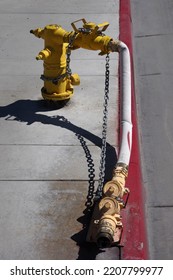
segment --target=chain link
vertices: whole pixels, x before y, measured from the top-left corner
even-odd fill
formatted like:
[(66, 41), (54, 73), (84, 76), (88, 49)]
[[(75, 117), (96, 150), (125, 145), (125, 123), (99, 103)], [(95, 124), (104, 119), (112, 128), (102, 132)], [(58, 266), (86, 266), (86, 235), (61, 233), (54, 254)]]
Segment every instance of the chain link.
[(67, 73), (65, 73), (63, 74), (58, 76), (54, 78), (48, 77), (47, 77), (43, 75), (40, 76), (40, 79), (44, 81), (50, 81), (54, 84), (57, 85), (59, 81), (67, 76)]
[(104, 102), (103, 107), (104, 105), (103, 111), (103, 115), (102, 134), (102, 141), (101, 154), (99, 172), (99, 176), (98, 187), (96, 193), (96, 197), (94, 198), (98, 199), (102, 197), (103, 183), (104, 185), (105, 175), (106, 156), (106, 147), (107, 129), (108, 111), (109, 92), (109, 72), (110, 74), (109, 67), (110, 69), (109, 60), (110, 62), (109, 52), (106, 56), (105, 73), (105, 79)]
[(70, 37), (68, 47), (67, 45), (66, 57), (67, 55), (66, 61), (67, 63), (66, 68), (66, 72), (68, 76), (71, 76), (72, 72), (70, 67), (71, 55), (71, 48), (76, 37), (77, 33), (75, 31), (74, 34)]

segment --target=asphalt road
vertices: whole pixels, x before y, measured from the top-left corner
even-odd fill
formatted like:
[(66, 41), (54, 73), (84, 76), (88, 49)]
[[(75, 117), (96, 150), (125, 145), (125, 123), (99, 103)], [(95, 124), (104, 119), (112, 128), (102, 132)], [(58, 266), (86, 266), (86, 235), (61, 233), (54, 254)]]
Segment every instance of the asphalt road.
[(150, 259), (173, 259), (173, 181), (172, 177), (173, 163), (173, 86), (172, 78), (173, 72), (173, 0), (131, 0), (134, 42), (134, 56), (136, 91), (139, 133), (140, 131), (140, 144), (143, 180), (145, 191), (146, 213), (146, 223), (148, 234)]

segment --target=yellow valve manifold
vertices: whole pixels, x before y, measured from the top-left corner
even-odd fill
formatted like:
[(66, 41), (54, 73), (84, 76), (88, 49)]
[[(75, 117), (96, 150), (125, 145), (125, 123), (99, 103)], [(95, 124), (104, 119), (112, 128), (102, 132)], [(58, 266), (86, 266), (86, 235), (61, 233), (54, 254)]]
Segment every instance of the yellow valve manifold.
[(114, 170), (113, 176), (112, 180), (106, 183), (103, 189), (103, 197), (100, 201), (95, 203), (93, 214), (87, 236), (87, 242), (93, 242), (97, 243), (98, 247), (104, 248), (109, 247), (115, 244), (119, 244), (121, 236), (123, 226), (121, 220), (121, 210), (124, 206), (123, 197), (130, 192), (125, 186), (125, 182), (128, 174), (128, 167), (123, 164), (118, 164)]
[[(110, 37), (103, 34), (102, 31), (105, 31), (109, 24), (107, 22), (97, 25), (91, 22), (86, 22), (85, 18), (72, 23), (73, 31), (69, 32), (63, 29), (60, 25), (54, 24), (45, 26), (43, 29), (39, 28), (29, 31), (36, 36), (36, 37), (44, 39), (44, 48), (36, 57), (37, 60), (44, 60), (44, 72), (41, 78), (44, 82), (44, 86), (41, 91), (44, 99), (49, 100), (57, 101), (68, 100), (73, 94), (73, 85), (80, 85), (80, 79), (78, 74), (73, 74), (69, 72), (67, 68), (68, 64), (66, 55), (69, 50), (73, 50), (78, 48), (82, 48), (90, 50), (101, 50), (100, 55), (106, 54), (111, 51), (118, 51), (118, 47), (119, 41), (115, 41)], [(79, 21), (83, 21), (83, 28), (77, 28), (75, 24)]]

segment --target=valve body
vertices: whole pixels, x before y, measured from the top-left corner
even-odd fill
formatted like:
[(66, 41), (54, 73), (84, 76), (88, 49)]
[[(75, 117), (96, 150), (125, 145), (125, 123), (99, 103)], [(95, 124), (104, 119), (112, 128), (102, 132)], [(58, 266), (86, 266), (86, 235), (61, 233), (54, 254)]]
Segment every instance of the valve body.
[(106, 183), (103, 189), (103, 197), (100, 201), (95, 203), (94, 209), (87, 236), (87, 242), (93, 242), (97, 243), (98, 247), (104, 248), (109, 247), (116, 244), (116, 245), (120, 243), (121, 235), (123, 226), (121, 220), (121, 209), (125, 206), (122, 199), (125, 194), (129, 193), (129, 189), (125, 188), (125, 183), (128, 173), (126, 166), (120, 164), (114, 169), (113, 176), (112, 180)]

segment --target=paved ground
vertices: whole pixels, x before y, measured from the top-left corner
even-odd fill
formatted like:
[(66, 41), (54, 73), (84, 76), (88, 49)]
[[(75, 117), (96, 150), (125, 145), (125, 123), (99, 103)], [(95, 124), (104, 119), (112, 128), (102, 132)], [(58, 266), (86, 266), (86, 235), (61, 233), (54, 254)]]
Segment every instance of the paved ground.
[[(74, 51), (72, 55), (72, 70), (81, 76), (81, 85), (75, 88), (75, 95), (67, 106), (59, 110), (51, 110), (44, 105), (40, 93), (42, 82), (39, 78), (42, 73), (42, 63), (33, 59), (43, 47), (43, 41), (36, 38), (29, 33), (30, 29), (41, 27), (51, 23), (61, 24), (66, 30), (71, 30), (71, 22), (80, 18), (99, 23), (106, 21), (111, 22), (107, 34), (115, 38), (119, 35), (119, 14), (118, 0), (102, 1), (60, 0), (56, 1), (26, 0), (0, 0), (0, 22), (1, 26), (0, 35), (1, 42), (0, 49), (0, 98), (0, 192), (0, 259), (114, 259), (118, 258), (118, 253), (116, 248), (105, 251), (101, 251), (82, 243), (85, 239), (85, 232), (83, 228), (86, 223), (87, 215), (85, 204), (89, 189), (93, 188), (90, 179), (93, 171), (95, 177), (95, 189), (97, 185), (100, 156), (104, 83), (105, 60), (94, 52), (83, 50)], [(109, 103), (108, 142), (106, 169), (106, 179), (110, 179), (113, 166), (116, 162), (118, 107), (118, 79), (117, 75), (118, 63), (118, 54), (111, 54), (110, 98)], [(89, 166), (93, 166), (93, 170)]]
[(147, 226), (149, 239), (150, 259), (173, 259), (173, 198), (172, 179), (173, 157), (173, 117), (172, 113), (173, 103), (172, 86), (173, 64), (173, 58), (172, 54), (173, 50), (173, 2), (170, 0), (148, 0), (144, 1), (140, 0), (132, 0), (132, 12), (134, 39), (134, 52), (136, 80), (136, 91), (138, 106), (138, 112), (140, 129), (141, 149), (141, 154), (143, 166), (143, 178), (146, 192)]

